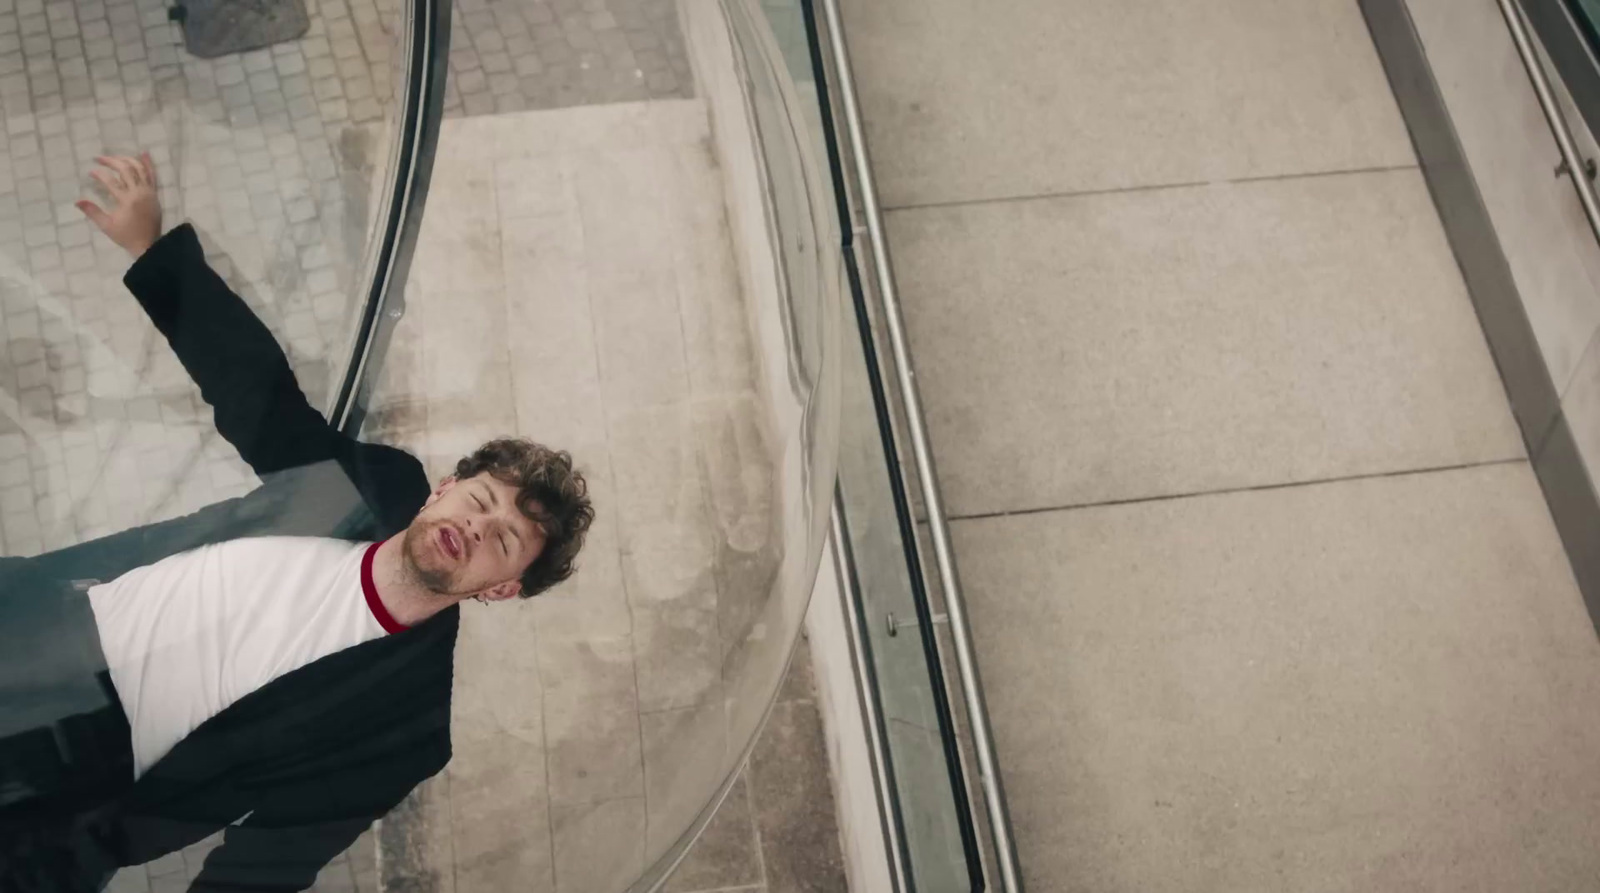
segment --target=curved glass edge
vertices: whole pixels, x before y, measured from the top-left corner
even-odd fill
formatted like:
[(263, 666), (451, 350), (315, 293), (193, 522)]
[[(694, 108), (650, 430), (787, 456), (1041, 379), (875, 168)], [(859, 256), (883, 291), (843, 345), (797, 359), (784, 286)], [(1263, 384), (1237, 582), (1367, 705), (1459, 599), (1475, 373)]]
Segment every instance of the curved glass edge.
[(686, 829), (659, 853), (646, 853), (647, 867), (628, 893), (650, 893), (662, 889), (736, 783), (777, 700), (780, 684), (798, 646), (804, 615), (821, 568), (836, 477), (840, 378), (836, 359), (843, 279), (829, 179), (814, 156), (802, 101), (753, 0), (715, 0), (732, 46), (762, 188), (767, 236), (774, 252), (790, 392), (799, 404), (798, 443), (803, 455), (787, 457), (799, 480), (797, 509), (807, 536), (804, 550), (791, 550), (749, 642), (757, 645), (760, 628), (790, 631), (779, 661), (743, 674), (740, 684), (727, 697), (726, 741), (742, 741), (734, 747), (708, 802), (687, 822)]
[(443, 118), (446, 72), (453, 0), (412, 0), (408, 7), (407, 48), (400, 73), (404, 86), (396, 138), (388, 169), (393, 177), (379, 210), (384, 225), (369, 242), (366, 265), (367, 294), (345, 353), (346, 363), (337, 389), (331, 397), (327, 417), (342, 431), (353, 436), (360, 432), (370, 397), (395, 326), (404, 313), (403, 293), (416, 245)]

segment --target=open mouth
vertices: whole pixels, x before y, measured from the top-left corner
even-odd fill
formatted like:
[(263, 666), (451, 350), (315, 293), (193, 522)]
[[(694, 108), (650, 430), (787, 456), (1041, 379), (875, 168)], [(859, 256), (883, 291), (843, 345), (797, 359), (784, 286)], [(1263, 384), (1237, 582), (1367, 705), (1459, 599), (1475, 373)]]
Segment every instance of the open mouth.
[(452, 559), (458, 560), (464, 555), (464, 542), (458, 530), (449, 524), (441, 524), (437, 534), (441, 550)]

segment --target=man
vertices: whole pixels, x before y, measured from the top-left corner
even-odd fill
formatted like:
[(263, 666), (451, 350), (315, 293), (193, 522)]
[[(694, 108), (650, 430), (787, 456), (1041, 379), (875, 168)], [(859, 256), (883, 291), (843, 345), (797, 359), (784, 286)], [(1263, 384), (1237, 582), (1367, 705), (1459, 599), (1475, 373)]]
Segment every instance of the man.
[(93, 175), (114, 199), (108, 211), (86, 200), (77, 205), (98, 228), (136, 258), (124, 281), (214, 409), (216, 427), (265, 483), (254, 492), (189, 516), (31, 559), (0, 559), (0, 890), (100, 890), (117, 866), (140, 864), (227, 829), (190, 890), (298, 891), (312, 885), (318, 870), (448, 759), (451, 680), (460, 602), (530, 597), (569, 577), (593, 515), (584, 480), (567, 455), (521, 439), (494, 440), (459, 462), (454, 474), (431, 489), (418, 460), (393, 447), (357, 442), (333, 428), (308, 402), (270, 332), (207, 265), (193, 229), (186, 224), (162, 235), (154, 165), (145, 157), (102, 157)]

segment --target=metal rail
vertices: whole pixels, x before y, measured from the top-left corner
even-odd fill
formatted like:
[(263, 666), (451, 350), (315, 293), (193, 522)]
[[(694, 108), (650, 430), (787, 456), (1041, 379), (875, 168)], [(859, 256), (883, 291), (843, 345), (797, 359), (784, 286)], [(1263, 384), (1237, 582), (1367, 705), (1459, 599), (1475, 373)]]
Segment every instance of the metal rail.
[(1563, 160), (1565, 170), (1572, 182), (1585, 216), (1596, 239), (1600, 241), (1600, 202), (1587, 173), (1587, 166), (1578, 149), (1530, 38), (1525, 12), (1516, 0), (1497, 0), (1511, 36)]
[(873, 256), (875, 276), (887, 326), (896, 380), (905, 408), (909, 438), (930, 529), (935, 562), (944, 593), (959, 676), (970, 725), (1001, 887), (1005, 893), (1021, 893), (1021, 876), (995, 754), (994, 746), (947, 522), (937, 484), (920, 399), (884, 237), (880, 211), (869, 162), (858, 102), (837, 0), (822, 0), (837, 71), (839, 93), (861, 198), (862, 211)]

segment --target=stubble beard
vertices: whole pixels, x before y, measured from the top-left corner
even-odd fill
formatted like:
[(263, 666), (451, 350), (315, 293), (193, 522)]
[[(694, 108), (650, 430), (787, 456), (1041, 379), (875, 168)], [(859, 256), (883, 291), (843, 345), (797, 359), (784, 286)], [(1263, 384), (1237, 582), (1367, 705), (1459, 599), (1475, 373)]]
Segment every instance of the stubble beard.
[(438, 524), (429, 524), (420, 531), (415, 525), (407, 529), (403, 541), (402, 553), (405, 570), (414, 581), (433, 594), (444, 596), (459, 595), (452, 587), (453, 577), (448, 569), (429, 566), (426, 553), (431, 546), (431, 536)]

